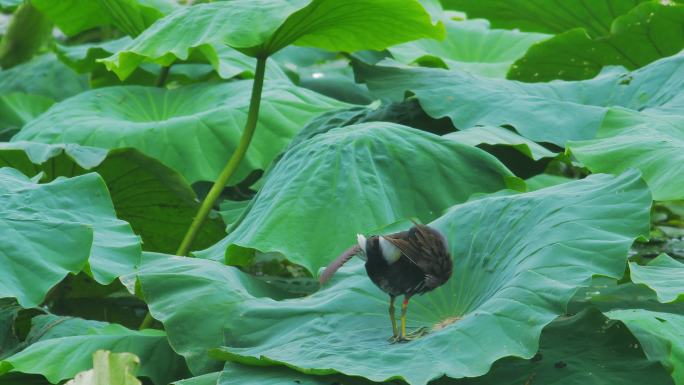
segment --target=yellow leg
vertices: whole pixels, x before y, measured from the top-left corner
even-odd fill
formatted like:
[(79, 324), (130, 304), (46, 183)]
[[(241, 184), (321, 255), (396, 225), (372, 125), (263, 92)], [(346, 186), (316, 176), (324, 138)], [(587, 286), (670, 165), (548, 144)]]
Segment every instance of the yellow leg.
[(391, 338), (392, 339), (396, 339), (398, 335), (397, 327), (396, 323), (395, 314), (395, 308), (394, 304), (395, 298), (394, 296), (390, 296), (389, 312), (389, 316), (391, 321), (393, 334)]
[(406, 316), (409, 298), (411, 297), (406, 297), (406, 296), (405, 295), (404, 300), (402, 303), (401, 322), (401, 333), (399, 338), (401, 339), (405, 339), (406, 337)]

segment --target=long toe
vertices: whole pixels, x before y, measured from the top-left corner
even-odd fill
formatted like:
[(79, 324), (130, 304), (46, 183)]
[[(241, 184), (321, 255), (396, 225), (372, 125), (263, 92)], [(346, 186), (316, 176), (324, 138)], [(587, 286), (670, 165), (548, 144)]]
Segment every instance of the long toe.
[(408, 341), (417, 339), (429, 334), (429, 328), (424, 326), (423, 326), (407, 334), (403, 339), (404, 341)]

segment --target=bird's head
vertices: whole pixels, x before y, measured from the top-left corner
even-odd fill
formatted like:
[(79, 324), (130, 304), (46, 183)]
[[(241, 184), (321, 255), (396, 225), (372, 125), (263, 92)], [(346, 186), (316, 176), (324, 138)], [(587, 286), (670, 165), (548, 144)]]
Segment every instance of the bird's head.
[(357, 256), (365, 261), (367, 258), (366, 252), (368, 243), (368, 239), (362, 234), (357, 234), (357, 243), (360, 249), (360, 251), (357, 255)]

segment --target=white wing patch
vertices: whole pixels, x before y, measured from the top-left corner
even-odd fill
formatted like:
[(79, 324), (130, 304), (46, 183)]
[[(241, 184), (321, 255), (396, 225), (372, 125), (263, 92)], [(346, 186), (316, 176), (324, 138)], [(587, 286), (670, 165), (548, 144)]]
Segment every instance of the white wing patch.
[(384, 237), (381, 236), (379, 239), (379, 244), (381, 252), (383, 257), (389, 265), (395, 262), (401, 257), (401, 250), (398, 248)]
[(358, 257), (365, 261), (367, 260), (366, 252), (366, 248), (367, 240), (365, 236), (361, 234), (357, 234), (357, 242), (359, 246), (361, 249), (362, 253), (357, 254)]

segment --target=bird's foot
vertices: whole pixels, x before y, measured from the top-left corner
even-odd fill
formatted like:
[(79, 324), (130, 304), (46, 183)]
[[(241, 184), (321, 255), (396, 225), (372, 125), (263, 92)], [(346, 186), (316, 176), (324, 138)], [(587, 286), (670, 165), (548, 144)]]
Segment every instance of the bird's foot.
[(421, 327), (404, 336), (398, 335), (394, 335), (387, 340), (392, 344), (408, 342), (419, 338), (429, 333), (429, 328), (425, 327)]
[(424, 326), (413, 331), (404, 337), (404, 340), (408, 341), (417, 339), (422, 337), (428, 334), (429, 332), (429, 328)]

